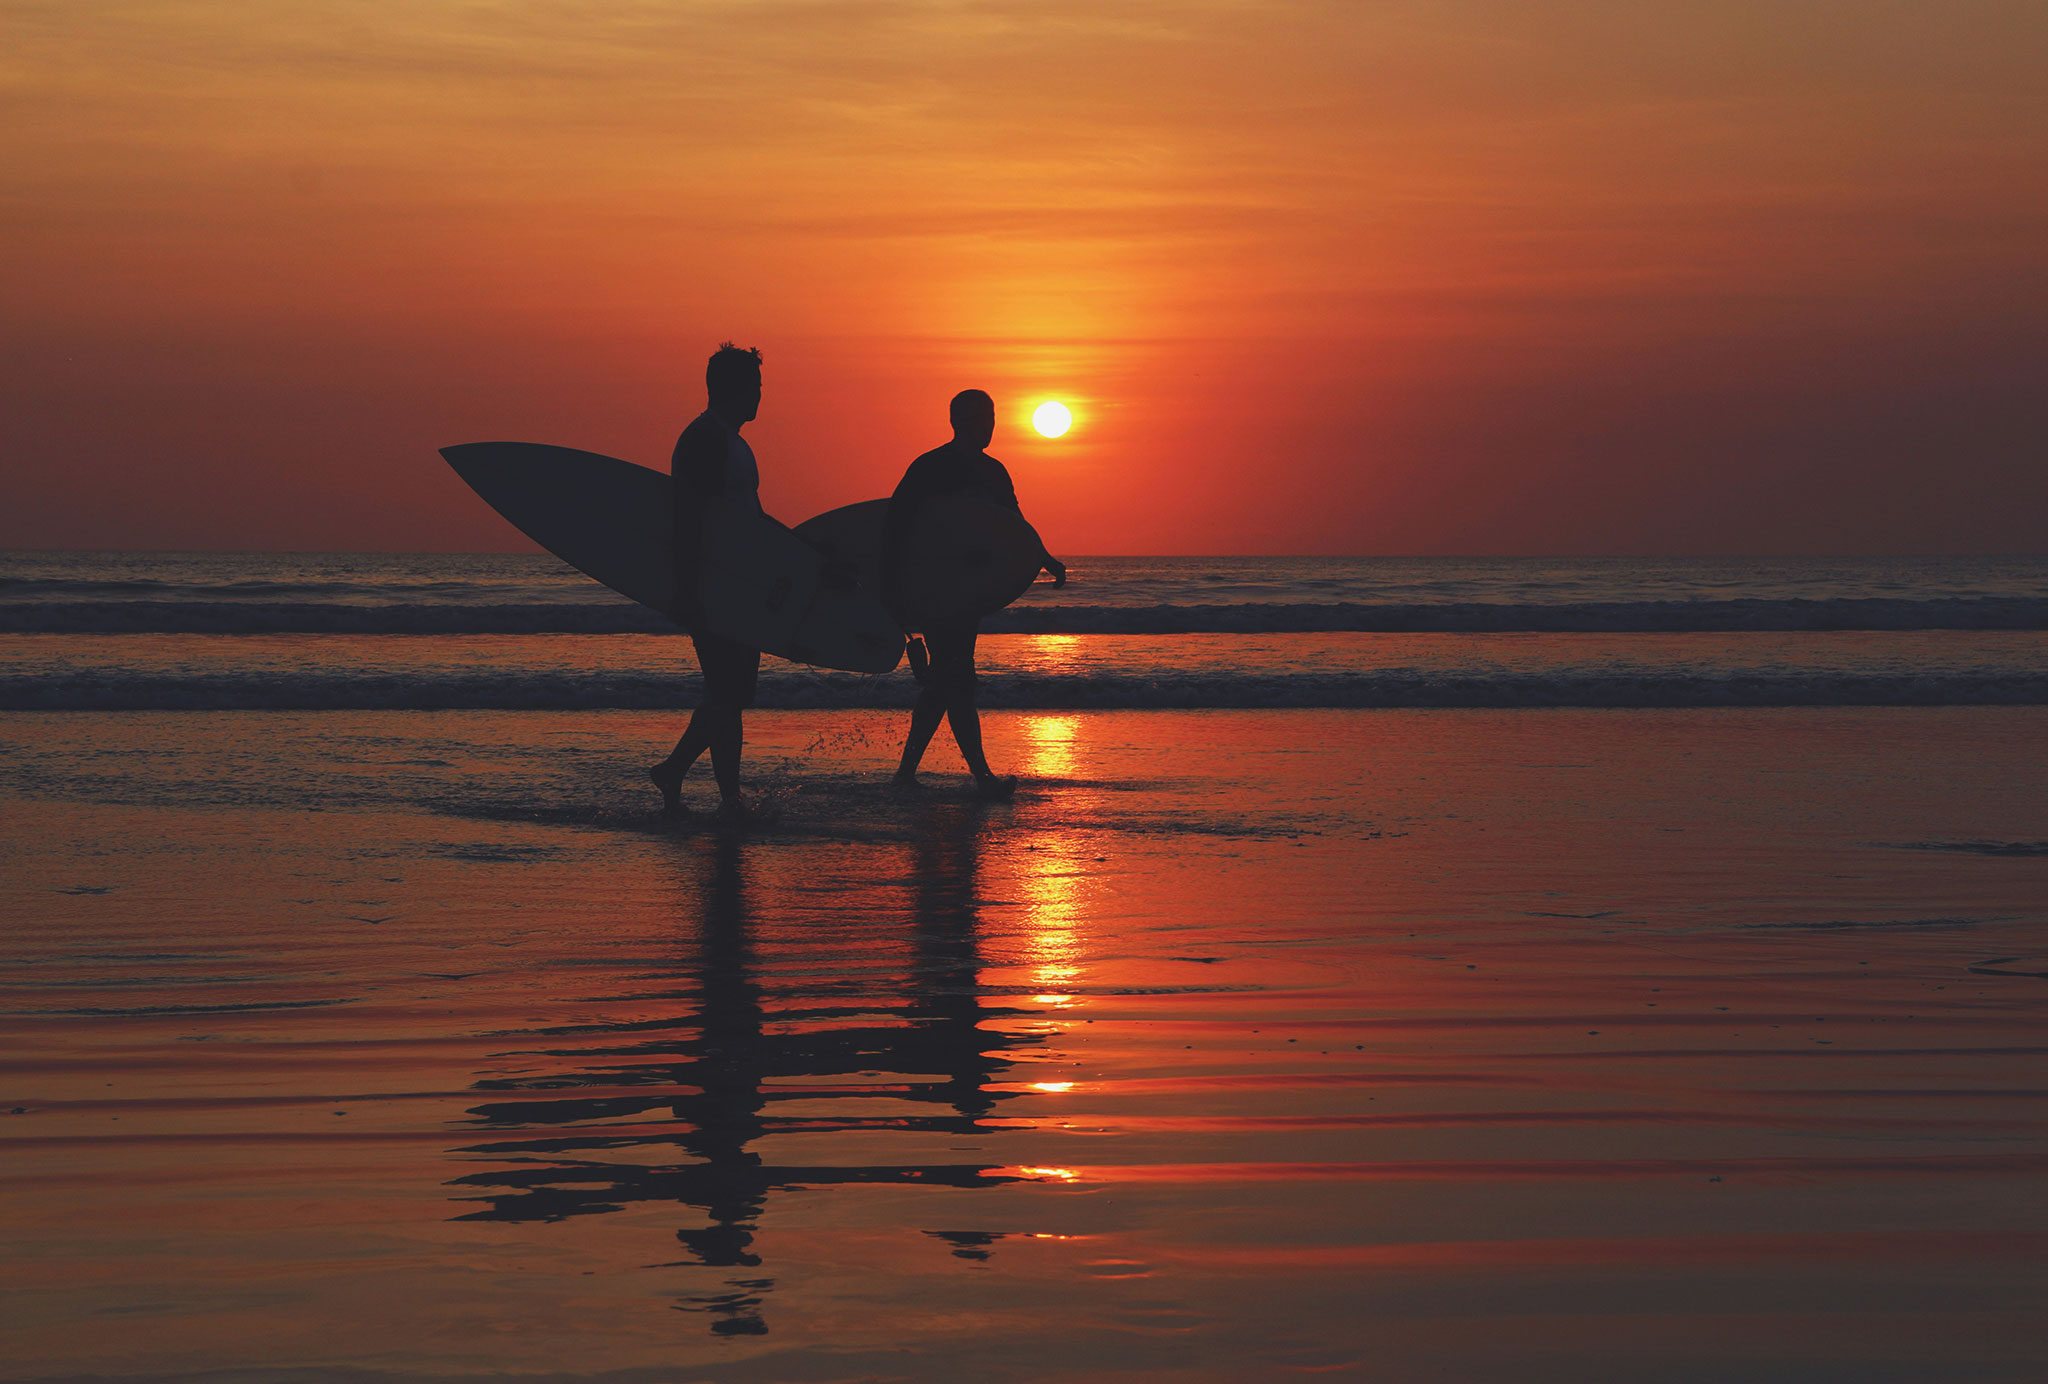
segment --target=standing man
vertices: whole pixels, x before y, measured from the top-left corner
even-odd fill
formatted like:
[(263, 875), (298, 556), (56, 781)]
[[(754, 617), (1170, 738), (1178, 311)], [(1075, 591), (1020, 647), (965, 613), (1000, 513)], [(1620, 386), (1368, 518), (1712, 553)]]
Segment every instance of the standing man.
[[(966, 492), (1015, 511), (1019, 508), (1012, 481), (1004, 465), (985, 451), (993, 436), (994, 408), (989, 394), (972, 388), (954, 396), (949, 407), (954, 440), (915, 459), (893, 494), (885, 521), (882, 554), (883, 601), (898, 611), (904, 606), (898, 584), (905, 551), (919, 508), (929, 499)], [(941, 719), (947, 720), (963, 757), (984, 797), (1003, 798), (1015, 790), (1015, 777), (995, 775), (985, 757), (978, 714), (975, 654), (980, 615), (968, 615), (941, 625), (927, 624), (922, 632), (929, 659), (894, 782), (900, 789), (917, 787), (917, 767)], [(1066, 583), (1066, 567), (1047, 552), (1041, 569), (1053, 573), (1055, 586)]]
[(739, 429), (757, 416), (762, 390), (760, 351), (724, 342), (709, 359), (706, 372), (708, 406), (681, 434), (672, 455), (674, 590), (673, 617), (690, 632), (702, 675), (702, 696), (673, 752), (648, 771), (670, 815), (685, 812), (679, 793), (684, 776), (708, 748), (721, 797), (720, 815), (737, 817), (746, 811), (739, 785), (744, 709), (754, 703), (760, 653), (706, 628), (700, 586), (705, 523), (718, 523), (721, 509), (733, 504), (759, 511), (757, 461)]

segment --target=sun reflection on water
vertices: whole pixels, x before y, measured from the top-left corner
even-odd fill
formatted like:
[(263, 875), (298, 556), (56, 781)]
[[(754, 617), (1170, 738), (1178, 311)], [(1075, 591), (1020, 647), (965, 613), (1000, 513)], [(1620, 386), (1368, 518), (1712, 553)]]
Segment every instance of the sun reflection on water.
[(1026, 983), (1038, 990), (1033, 1002), (1049, 1008), (1065, 1008), (1074, 1003), (1073, 988), (1081, 976), (1082, 939), (1075, 922), (1081, 882), (1072, 858), (1054, 847), (1035, 853), (1035, 869), (1027, 871), (1019, 881), (1027, 924), (1024, 948)]
[[(1083, 926), (1088, 878), (1088, 847), (1080, 832), (1056, 825), (1034, 834), (1025, 849), (1009, 853), (1004, 863), (1013, 874), (1008, 883), (1023, 912), (1018, 951), (1022, 984), (1031, 988), (1031, 1003), (1046, 1010), (1068, 1010), (1077, 1004), (1085, 957)], [(1082, 718), (1073, 715), (1034, 713), (1017, 718), (1022, 747), (1020, 770), (1033, 779), (1068, 777), (1075, 771)]]
[[(1020, 718), (1019, 727), (1024, 743), (1022, 773), (1034, 778), (1061, 777), (1071, 774), (1075, 766), (1075, 743), (1081, 728), (1081, 718), (1074, 715), (1052, 714), (1029, 714)], [(1044, 636), (1040, 642), (1047, 645), (1076, 642), (1063, 636)]]
[(1079, 1173), (1072, 1168), (1040, 1166), (1018, 1166), (1013, 1170), (1015, 1175), (1022, 1178), (1042, 1181), (1071, 1183), (1079, 1180)]

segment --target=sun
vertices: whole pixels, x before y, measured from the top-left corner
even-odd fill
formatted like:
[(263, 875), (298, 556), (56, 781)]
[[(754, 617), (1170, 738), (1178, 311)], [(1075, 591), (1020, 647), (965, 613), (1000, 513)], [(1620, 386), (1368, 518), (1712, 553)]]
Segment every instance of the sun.
[(1032, 425), (1039, 434), (1047, 438), (1056, 438), (1066, 433), (1072, 425), (1072, 414), (1065, 405), (1057, 401), (1048, 401), (1038, 405), (1032, 414)]

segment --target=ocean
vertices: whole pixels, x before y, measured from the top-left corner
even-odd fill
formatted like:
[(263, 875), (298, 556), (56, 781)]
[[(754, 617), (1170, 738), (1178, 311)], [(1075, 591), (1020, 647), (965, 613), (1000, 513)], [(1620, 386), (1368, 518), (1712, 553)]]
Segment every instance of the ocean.
[(646, 778), (697, 690), (690, 648), (659, 620), (543, 557), (14, 553), (0, 559), (0, 1310), (8, 1379), (393, 1384), (1169, 1379), (1214, 1384), (1282, 1376), (1520, 1384), (1647, 1380), (2025, 1381), (2048, 1377), (2048, 1114), (2040, 1077), (2048, 1026), (2048, 563), (2039, 560), (1727, 561), (1088, 559), (992, 621), (982, 644), (988, 754), (1016, 797), (981, 802), (942, 733), (917, 792), (890, 787), (911, 676), (855, 677), (769, 661), (745, 743), (746, 818), (725, 822), (701, 764), (671, 818)]
[[(1844, 706), (2048, 704), (2048, 558), (1750, 559), (1471, 559), (1124, 557), (1074, 560), (1066, 588), (1041, 584), (986, 624), (981, 649), (984, 706), (1009, 709)], [(694, 694), (695, 663), (672, 625), (544, 555), (65, 553), (0, 553), (0, 710), (659, 709), (687, 704)], [(759, 704), (808, 709), (899, 707), (915, 693), (906, 670), (874, 678), (767, 661)]]

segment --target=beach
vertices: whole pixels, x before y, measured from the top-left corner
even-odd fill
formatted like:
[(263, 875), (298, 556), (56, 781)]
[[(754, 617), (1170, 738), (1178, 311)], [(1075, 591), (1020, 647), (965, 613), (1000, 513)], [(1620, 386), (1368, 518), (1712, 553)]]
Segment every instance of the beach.
[(2048, 5), (1093, 3), (1089, 1), (31, 4), (6, 9), (0, 500), (0, 1384), (2043, 1384), (2048, 1368), (2048, 281), (2042, 270)]
[(677, 728), (674, 713), (627, 709), (13, 711), (0, 718), (7, 938), (4, 1083), (10, 1378), (1239, 1379), (1291, 1372), (1365, 1379), (2032, 1379), (2047, 1369), (2042, 1060), (2048, 1053), (2048, 709), (2035, 705), (1757, 707), (999, 710), (988, 714), (991, 757), (1024, 777), (1014, 803), (975, 803), (948, 746), (913, 800), (885, 791), (901, 714), (884, 708), (762, 710), (749, 717), (749, 773), (761, 820), (742, 832), (660, 817), (641, 773)]

